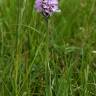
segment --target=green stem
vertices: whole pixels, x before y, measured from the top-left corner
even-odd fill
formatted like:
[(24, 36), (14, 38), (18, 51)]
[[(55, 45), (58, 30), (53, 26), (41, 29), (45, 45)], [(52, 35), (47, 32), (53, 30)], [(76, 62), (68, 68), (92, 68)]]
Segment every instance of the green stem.
[(47, 25), (47, 31), (46, 35), (47, 33), (46, 40), (46, 60), (45, 69), (45, 73), (46, 87), (46, 96), (52, 96), (51, 82), (51, 72), (49, 62), (50, 64), (50, 52), (49, 48), (50, 44), (50, 37), (49, 33), (50, 33), (49, 21), (50, 20), (46, 19)]

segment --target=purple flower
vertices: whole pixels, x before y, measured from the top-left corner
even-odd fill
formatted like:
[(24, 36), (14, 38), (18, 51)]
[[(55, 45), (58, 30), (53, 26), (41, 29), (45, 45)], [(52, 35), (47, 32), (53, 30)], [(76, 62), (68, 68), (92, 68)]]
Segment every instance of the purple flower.
[(58, 7), (58, 0), (36, 0), (35, 3), (35, 7), (37, 11), (38, 12), (44, 13), (43, 14), (43, 15), (48, 17), (49, 16), (53, 14), (55, 12), (60, 12), (60, 11)]

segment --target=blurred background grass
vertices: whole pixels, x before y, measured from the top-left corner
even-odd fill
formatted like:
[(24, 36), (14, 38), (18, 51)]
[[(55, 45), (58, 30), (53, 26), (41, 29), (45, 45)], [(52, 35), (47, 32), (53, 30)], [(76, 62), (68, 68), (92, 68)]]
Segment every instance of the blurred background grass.
[[(96, 96), (96, 0), (60, 0), (59, 3), (61, 9), (61, 13), (54, 14), (50, 19), (50, 74), (49, 78), (51, 81), (50, 86), (49, 86), (52, 93), (51, 95), (54, 96)], [(48, 96), (48, 91), (45, 91), (45, 87), (47, 90), (45, 75), (46, 50), (46, 39), (47, 33), (46, 28), (46, 24), (43, 17), (39, 14), (35, 12), (34, 8), (34, 4), (35, 0), (0, 0), (0, 96)]]

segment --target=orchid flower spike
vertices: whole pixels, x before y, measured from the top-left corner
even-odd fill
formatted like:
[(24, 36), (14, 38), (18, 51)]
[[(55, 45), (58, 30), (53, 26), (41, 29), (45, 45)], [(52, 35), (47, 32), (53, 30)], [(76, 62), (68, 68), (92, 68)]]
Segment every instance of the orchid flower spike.
[(46, 17), (52, 16), (51, 15), (56, 12), (60, 12), (60, 9), (58, 7), (58, 0), (36, 0), (35, 3), (35, 7), (38, 13), (39, 12), (44, 13), (42, 14)]

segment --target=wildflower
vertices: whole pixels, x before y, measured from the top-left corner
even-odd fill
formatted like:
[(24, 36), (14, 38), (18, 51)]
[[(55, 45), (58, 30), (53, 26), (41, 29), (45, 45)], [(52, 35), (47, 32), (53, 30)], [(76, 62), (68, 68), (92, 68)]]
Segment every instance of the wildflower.
[(39, 12), (43, 13), (44, 16), (47, 17), (51, 16), (54, 12), (60, 12), (59, 8), (58, 7), (58, 0), (36, 0), (35, 3), (35, 7), (38, 13)]

